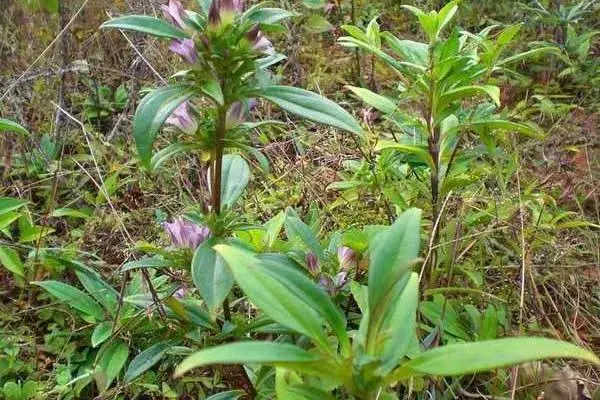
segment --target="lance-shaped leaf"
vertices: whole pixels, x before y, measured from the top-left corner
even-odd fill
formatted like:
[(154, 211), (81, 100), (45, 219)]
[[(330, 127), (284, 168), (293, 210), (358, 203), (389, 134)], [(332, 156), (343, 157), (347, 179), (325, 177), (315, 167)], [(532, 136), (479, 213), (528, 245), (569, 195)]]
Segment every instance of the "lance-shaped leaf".
[(284, 224), (287, 237), (291, 240), (296, 238), (303, 242), (307, 246), (310, 251), (314, 252), (319, 259), (323, 260), (325, 255), (324, 250), (315, 234), (308, 225), (305, 224), (295, 213), (290, 207), (286, 211)]
[(82, 312), (83, 313), (93, 317), (97, 320), (104, 320), (104, 315), (102, 309), (89, 295), (74, 287), (64, 283), (56, 281), (39, 281), (37, 282), (32, 282), (32, 284), (40, 286), (60, 301)]
[(256, 94), (281, 107), (284, 110), (301, 118), (328, 125), (362, 136), (363, 132), (357, 121), (346, 111), (336, 103), (324, 97), (312, 92), (302, 89), (293, 87), (273, 85), (263, 88)]
[(151, 368), (160, 361), (172, 346), (170, 342), (161, 342), (153, 345), (140, 353), (132, 360), (127, 369), (124, 376), (124, 382), (129, 383)]
[(209, 309), (214, 313), (221, 305), (231, 289), (234, 282), (230, 271), (222, 257), (216, 253), (213, 247), (217, 242), (215, 238), (210, 238), (202, 243), (196, 250), (192, 262), (192, 278), (201, 295)]
[(27, 204), (27, 201), (19, 199), (12, 198), (6, 197), (0, 197), (0, 215), (2, 215), (18, 209)]
[(17, 133), (23, 136), (28, 136), (29, 134), (28, 130), (23, 127), (19, 124), (10, 120), (0, 118), (0, 132), (10, 132)]
[(23, 264), (18, 253), (13, 249), (9, 247), (5, 246), (0, 246), (0, 264), (6, 268), (6, 269), (23, 278), (25, 278), (25, 269)]
[[(228, 208), (231, 208), (242, 194), (248, 184), (250, 177), (250, 170), (248, 164), (241, 156), (234, 154), (224, 156), (222, 162), (221, 206)], [(207, 175), (210, 183), (212, 173), (210, 168)]]
[(138, 107), (134, 116), (133, 123), (133, 131), (138, 154), (144, 165), (144, 166), (151, 168), (152, 146), (160, 129), (166, 120), (175, 110), (180, 105), (191, 97), (194, 93), (193, 89), (184, 85), (178, 85), (176, 86), (169, 86), (154, 90), (145, 96)]
[(121, 340), (115, 340), (117, 341), (108, 342), (100, 349), (96, 363), (95, 375), (96, 381), (101, 391), (108, 389), (126, 363), (129, 353), (129, 349), (126, 343)]
[(129, 16), (124, 16), (112, 19), (102, 24), (99, 28), (110, 28), (134, 31), (145, 33), (158, 37), (173, 39), (182, 39), (187, 38), (187, 34), (163, 20), (148, 16), (136, 15), (131, 15)]
[(279, 366), (293, 366), (304, 363), (309, 365), (314, 363), (319, 360), (318, 356), (310, 353), (297, 346), (287, 344), (267, 342), (239, 342), (219, 346), (199, 351), (185, 358), (175, 370), (175, 376), (180, 376), (192, 369), (206, 365), (221, 364), (259, 364)]
[(112, 321), (106, 321), (97, 325), (94, 329), (91, 338), (91, 343), (93, 348), (94, 348), (106, 341), (111, 335), (113, 327)]
[(437, 112), (441, 112), (452, 102), (464, 99), (465, 98), (470, 98), (477, 95), (486, 95), (490, 97), (499, 108), (500, 104), (500, 90), (497, 86), (491, 85), (486, 85), (480, 86), (475, 85), (471, 86), (463, 86), (443, 92), (437, 104)]
[(397, 104), (388, 98), (375, 93), (367, 89), (358, 87), (350, 86), (345, 86), (350, 90), (358, 97), (364, 102), (385, 114), (393, 114), (397, 108)]
[(456, 376), (485, 371), (536, 360), (559, 358), (569, 358), (578, 359), (600, 365), (600, 359), (591, 352), (570, 343), (545, 338), (521, 337), (449, 345), (437, 348), (423, 353), (405, 364), (394, 373), (394, 378), (399, 379), (411, 376), (429, 375), (440, 376)]
[(156, 171), (162, 164), (180, 153), (201, 149), (199, 143), (188, 143), (176, 142), (178, 143), (173, 143), (157, 152), (152, 156), (150, 163), (150, 171)]
[(479, 129), (502, 130), (510, 132), (515, 132), (530, 137), (539, 138), (543, 137), (543, 133), (538, 129), (529, 125), (505, 120), (491, 120), (472, 121), (459, 124), (456, 129), (467, 128), (475, 130)]
[(280, 279), (273, 277), (265, 268), (257, 257), (248, 251), (231, 246), (217, 245), (215, 249), (226, 261), (232, 272), (237, 283), (252, 302), (261, 310), (275, 321), (287, 327), (311, 338), (323, 348), (329, 349), (329, 343), (323, 329), (323, 318), (300, 297), (288, 288), (293, 284), (283, 284)]

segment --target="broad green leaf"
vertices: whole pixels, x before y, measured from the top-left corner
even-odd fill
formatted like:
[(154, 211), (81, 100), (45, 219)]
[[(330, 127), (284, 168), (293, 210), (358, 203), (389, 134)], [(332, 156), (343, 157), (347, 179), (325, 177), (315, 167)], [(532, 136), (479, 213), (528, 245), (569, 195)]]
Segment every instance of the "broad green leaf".
[(27, 201), (13, 198), (4, 197), (0, 197), (0, 215), (2, 215), (12, 211), (14, 211), (20, 208), (26, 204), (27, 204)]
[(54, 210), (52, 214), (52, 217), (69, 217), (76, 218), (87, 219), (91, 216), (86, 213), (82, 211), (70, 208), (60, 208), (55, 210)]
[(457, 376), (486, 371), (506, 367), (513, 365), (536, 360), (560, 358), (569, 358), (587, 361), (596, 365), (600, 364), (600, 359), (591, 352), (570, 343), (545, 338), (527, 337), (509, 338), (469, 343), (454, 344), (436, 348), (425, 352), (405, 364), (394, 374), (394, 378), (402, 378), (412, 376), (428, 375), (441, 376)]
[(0, 246), (0, 262), (6, 269), (19, 276), (25, 279), (25, 269), (23, 264), (18, 253), (13, 249), (9, 247), (5, 246)]
[(330, 326), (336, 334), (343, 346), (349, 346), (349, 343), (346, 331), (346, 320), (344, 315), (340, 309), (334, 304), (330, 296), (321, 288), (305, 275), (300, 272), (292, 265), (286, 257), (263, 257), (261, 259), (266, 271), (270, 273), (272, 277), (276, 278), (310, 307), (317, 312)]
[(542, 48), (537, 48), (510, 56), (499, 61), (495, 65), (499, 67), (518, 62), (523, 60), (537, 55), (546, 53), (551, 54), (562, 55), (561, 50), (557, 47), (540, 47)]
[(409, 350), (412, 342), (416, 335), (416, 327), (417, 309), (419, 298), (419, 278), (417, 273), (413, 272), (410, 277), (408, 282), (396, 299), (391, 311), (389, 319), (384, 325), (381, 331), (381, 340), (384, 344), (383, 348), (382, 361), (383, 375), (386, 375), (393, 370), (398, 363), (405, 357)]
[(434, 167), (434, 163), (432, 158), (426, 146), (422, 145), (417, 145), (405, 144), (388, 141), (381, 141), (377, 143), (376, 148), (377, 150), (394, 149), (400, 152), (414, 155), (420, 162), (427, 165), (433, 169)]
[(20, 233), (19, 242), (22, 243), (36, 242), (40, 240), (40, 239), (49, 235), (55, 231), (56, 229), (45, 226), (41, 226), (35, 225), (33, 226), (29, 226), (23, 229), (18, 233)]
[(308, 30), (313, 33), (322, 33), (330, 31), (335, 28), (323, 15), (314, 14), (309, 16), (304, 25), (305, 25)]
[(299, 88), (274, 85), (276, 86), (268, 86), (259, 91), (258, 95), (275, 104), (290, 113), (305, 119), (342, 129), (360, 136), (364, 136), (362, 129), (356, 120), (346, 111), (336, 103), (324, 97), (312, 92)]
[(215, 238), (210, 238), (202, 243), (196, 250), (192, 262), (191, 270), (193, 282), (198, 289), (201, 296), (212, 313), (215, 313), (230, 292), (234, 282), (230, 271), (222, 257), (216, 253), (213, 247), (217, 242)]
[(266, 271), (258, 258), (248, 251), (225, 245), (218, 245), (213, 248), (224, 258), (232, 271), (237, 283), (252, 302), (267, 315), (277, 322), (291, 329), (310, 337), (323, 348), (330, 348), (322, 326), (323, 321), (319, 314), (308, 305), (285, 285)]
[(263, 226), (266, 232), (265, 238), (264, 239), (265, 245), (269, 250), (273, 246), (280, 234), (284, 224), (286, 215), (282, 210), (278, 214), (265, 223)]
[(388, 45), (400, 56), (407, 61), (413, 64), (425, 67), (429, 64), (429, 46), (424, 43), (407, 40), (401, 40), (397, 38), (389, 32), (383, 32), (381, 35)]
[(220, 364), (258, 364), (283, 366), (304, 363), (313, 363), (319, 360), (319, 357), (293, 345), (287, 344), (268, 342), (240, 342), (223, 345), (199, 351), (185, 358), (178, 366), (175, 371), (175, 376), (179, 377), (192, 369), (207, 365)]
[(250, 177), (250, 170), (246, 161), (241, 156), (233, 154), (235, 155), (227, 155), (223, 157), (221, 191), (221, 203), (223, 207), (231, 208), (242, 194), (248, 184)]
[(166, 120), (173, 112), (176, 108), (191, 97), (195, 93), (192, 88), (182, 85), (157, 88), (145, 96), (139, 105), (134, 116), (133, 123), (133, 132), (139, 157), (147, 168), (151, 168), (152, 146), (160, 129)]
[(23, 136), (28, 136), (30, 135), (29, 131), (17, 123), (7, 119), (0, 118), (0, 133), (3, 132), (10, 132), (17, 133)]
[(40, 281), (32, 282), (32, 284), (40, 286), (60, 301), (100, 321), (104, 319), (104, 314), (101, 307), (88, 295), (76, 288), (67, 284), (61, 282), (48, 280), (49, 281)]
[(296, 15), (294, 13), (280, 8), (262, 7), (259, 5), (249, 9), (244, 13), (244, 17), (251, 22), (255, 23), (271, 25), (283, 20), (291, 17)]
[(124, 382), (128, 383), (140, 376), (158, 363), (172, 346), (168, 341), (155, 344), (143, 351), (134, 358), (129, 365), (124, 375)]
[(94, 348), (106, 341), (110, 337), (112, 333), (113, 325), (112, 321), (105, 321), (95, 326), (91, 338), (91, 343)]
[(484, 85), (482, 86), (463, 86), (443, 92), (437, 105), (437, 112), (441, 112), (451, 103), (468, 97), (472, 97), (478, 95), (486, 95), (490, 97), (499, 108), (500, 104), (500, 90), (497, 86), (491, 85)]
[(164, 259), (157, 257), (151, 257), (142, 259), (131, 261), (124, 264), (121, 268), (121, 272), (123, 272), (134, 269), (149, 268), (158, 268), (173, 267), (175, 266), (173, 261)]
[(185, 33), (167, 22), (163, 20), (148, 16), (136, 15), (132, 15), (128, 16), (124, 16), (112, 19), (104, 23), (99, 27), (104, 29), (109, 28), (128, 30), (146, 33), (158, 37), (173, 39), (183, 39), (187, 37)]
[(369, 293), (369, 310), (376, 310), (386, 293), (408, 272), (418, 256), (420, 244), (420, 225), (421, 211), (414, 208), (406, 211), (397, 218), (393, 225), (375, 237), (371, 243), (368, 281)]
[(363, 101), (369, 105), (386, 114), (392, 114), (397, 110), (397, 105), (393, 101), (388, 98), (375, 93), (367, 89), (351, 86), (345, 86), (349, 89), (358, 97)]
[(211, 99), (216, 103), (216, 105), (222, 106), (224, 102), (224, 98), (222, 90), (220, 85), (216, 80), (211, 80), (204, 83), (200, 86), (200, 90)]
[(303, 0), (302, 3), (305, 7), (312, 9), (322, 9), (327, 4), (327, 0)]
[(232, 391), (223, 392), (212, 395), (206, 398), (206, 400), (237, 400), (241, 398), (246, 396), (247, 394), (245, 391), (241, 390), (230, 390)]
[(543, 137), (543, 133), (534, 127), (523, 123), (520, 123), (503, 120), (484, 120), (480, 121), (476, 121), (466, 122), (459, 125), (459, 129), (462, 127), (470, 128), (475, 130), (480, 128), (494, 130), (501, 130), (518, 133), (530, 137), (539, 138)]
[(99, 351), (99, 358), (97, 359), (95, 372), (96, 376), (96, 380), (101, 391), (107, 390), (123, 368), (127, 360), (129, 353), (129, 349), (126, 343), (121, 340), (116, 340), (111, 342), (107, 342)]
[(288, 239), (293, 240), (297, 238), (305, 244), (310, 251), (314, 252), (317, 257), (322, 260), (324, 259), (324, 250), (311, 228), (302, 221), (295, 213), (291, 212), (291, 209), (287, 209), (284, 223), (286, 235), (287, 235)]
[(75, 270), (75, 273), (81, 283), (89, 294), (99, 303), (104, 307), (107, 312), (114, 314), (118, 306), (118, 302), (119, 294), (113, 287), (103, 280), (100, 274), (78, 261), (70, 260), (59, 258), (58, 261), (64, 265)]
[(153, 155), (150, 161), (150, 170), (155, 171), (165, 162), (172, 158), (176, 155), (180, 153), (200, 149), (200, 145), (196, 143), (186, 143), (179, 142), (171, 144), (157, 152)]
[(444, 28), (450, 21), (453, 17), (458, 9), (458, 1), (450, 1), (439, 11), (438, 15), (437, 32), (438, 36)]

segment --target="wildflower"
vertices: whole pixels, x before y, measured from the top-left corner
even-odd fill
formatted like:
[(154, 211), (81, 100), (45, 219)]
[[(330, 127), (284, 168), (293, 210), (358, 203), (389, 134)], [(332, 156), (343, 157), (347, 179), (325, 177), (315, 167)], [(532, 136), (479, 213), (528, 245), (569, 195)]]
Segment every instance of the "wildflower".
[(184, 22), (184, 18), (186, 17), (186, 13), (181, 3), (177, 0), (169, 0), (168, 5), (162, 5), (161, 8), (166, 19), (171, 23), (181, 29), (183, 29), (187, 26)]
[(232, 23), (235, 15), (241, 13), (243, 10), (244, 5), (243, 0), (213, 0), (211, 6), (209, 10), (209, 25), (213, 26), (228, 25)]
[(245, 101), (237, 101), (232, 104), (229, 108), (227, 112), (226, 119), (226, 129), (232, 129), (244, 122), (249, 111), (256, 107), (257, 103), (256, 99), (249, 99)]
[(252, 48), (257, 51), (267, 54), (273, 54), (274, 50), (273, 46), (271, 42), (259, 29), (259, 25), (255, 24), (248, 32), (246, 36), (249, 42), (252, 44)]
[(166, 122), (177, 127), (182, 131), (188, 134), (192, 134), (196, 132), (198, 125), (197, 123), (190, 113), (188, 108), (189, 106), (187, 102), (183, 102), (167, 119)]
[(354, 251), (350, 248), (346, 246), (340, 246), (337, 251), (339, 265), (341, 270), (347, 271), (356, 265), (356, 256)]
[(308, 271), (314, 276), (318, 274), (320, 271), (320, 267), (318, 259), (315, 253), (314, 252), (310, 252), (306, 254), (306, 262)]
[(178, 248), (187, 248), (194, 250), (204, 241), (210, 237), (211, 233), (208, 227), (197, 225), (181, 217), (177, 217), (171, 222), (164, 223), (164, 228), (169, 235), (174, 246)]
[(169, 49), (180, 56), (186, 61), (191, 64), (196, 63), (197, 59), (197, 53), (195, 47), (194, 41), (190, 39), (174, 39), (169, 47)]
[(187, 289), (184, 285), (174, 292), (173, 297), (180, 300), (182, 299), (186, 296), (187, 292)]

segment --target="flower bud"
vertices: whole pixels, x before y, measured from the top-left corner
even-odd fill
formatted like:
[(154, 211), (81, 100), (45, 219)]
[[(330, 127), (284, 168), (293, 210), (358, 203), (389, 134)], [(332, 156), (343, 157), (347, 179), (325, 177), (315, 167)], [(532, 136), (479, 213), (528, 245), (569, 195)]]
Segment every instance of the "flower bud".
[(197, 53), (195, 47), (194, 41), (190, 39), (174, 39), (169, 47), (169, 49), (180, 56), (186, 61), (191, 64), (195, 64), (197, 60)]
[(356, 256), (354, 251), (350, 248), (346, 246), (340, 246), (337, 251), (339, 265), (341, 270), (346, 271), (356, 266)]
[(186, 16), (186, 11), (178, 0), (169, 0), (168, 5), (162, 5), (161, 8), (163, 12), (165, 18), (171, 23), (177, 27), (181, 29), (185, 29), (186, 25), (184, 19)]
[(259, 30), (259, 26), (260, 25), (256, 24), (247, 32), (246, 37), (247, 39), (252, 45), (253, 50), (267, 54), (273, 54), (274, 50), (273, 46), (269, 39)]
[(310, 252), (306, 254), (306, 260), (307, 268), (310, 274), (314, 276), (316, 276), (320, 271), (320, 267), (318, 259), (315, 253), (314, 252)]
[(189, 134), (193, 134), (197, 132), (198, 124), (190, 113), (188, 108), (188, 104), (189, 103), (185, 102), (178, 106), (175, 110), (171, 115), (167, 118), (166, 123), (170, 124), (175, 126), (183, 132)]
[(194, 250), (204, 241), (210, 237), (211, 233), (208, 227), (197, 225), (181, 217), (177, 217), (171, 222), (165, 222), (163, 225), (165, 230), (170, 237), (174, 247), (181, 248), (187, 248)]

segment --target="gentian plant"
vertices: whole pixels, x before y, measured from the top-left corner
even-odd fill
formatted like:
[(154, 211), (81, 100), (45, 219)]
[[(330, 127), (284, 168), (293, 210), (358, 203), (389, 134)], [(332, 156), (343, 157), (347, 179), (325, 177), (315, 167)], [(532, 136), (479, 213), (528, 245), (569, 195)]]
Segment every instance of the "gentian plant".
[[(195, 368), (212, 364), (245, 364), (274, 366), (276, 370), (276, 390), (278, 399), (308, 400), (337, 399), (400, 399), (414, 381), (425, 376), (461, 376), (538, 359), (563, 357), (581, 359), (596, 363), (600, 361), (594, 354), (569, 343), (543, 338), (509, 338), (426, 348), (419, 339), (417, 312), (419, 297), (419, 277), (411, 268), (418, 261), (420, 238), (420, 210), (410, 209), (400, 216), (393, 225), (374, 236), (369, 247), (368, 287), (353, 281), (351, 292), (362, 314), (358, 327), (348, 322), (344, 313), (333, 301), (326, 291), (301, 272), (289, 258), (279, 255), (254, 253), (242, 248), (225, 244), (217, 245), (216, 250), (226, 261), (239, 285), (252, 303), (273, 320), (306, 339), (294, 340), (292, 336), (282, 336), (274, 342), (251, 340), (227, 344), (198, 351), (184, 359), (175, 372), (180, 376)], [(341, 249), (342, 258), (351, 254), (345, 249)]]
[[(211, 232), (211, 236), (196, 247), (191, 269), (192, 276), (204, 301), (215, 316), (221, 305), (228, 320), (229, 308), (226, 299), (234, 281), (221, 257), (213, 249), (213, 245), (225, 243), (233, 230), (240, 227), (239, 218), (230, 211), (249, 181), (250, 171), (247, 163), (238, 153), (247, 153), (257, 158), (263, 166), (266, 160), (259, 151), (248, 145), (248, 134), (251, 130), (271, 121), (251, 123), (246, 120), (251, 109), (257, 106), (257, 99), (264, 99), (301, 118), (329, 125), (357, 135), (362, 135), (361, 127), (352, 116), (335, 103), (319, 95), (303, 89), (273, 84), (268, 68), (286, 57), (276, 52), (273, 44), (263, 32), (280, 28), (281, 21), (293, 15), (289, 11), (260, 4), (245, 9), (244, 1), (237, 0), (199, 1), (200, 10), (196, 12), (184, 9), (178, 0), (172, 0), (162, 7), (164, 19), (136, 15), (116, 18), (104, 23), (103, 27), (144, 32), (170, 41), (169, 49), (180, 57), (186, 68), (174, 74), (168, 85), (151, 91), (142, 100), (134, 116), (133, 127), (137, 150), (143, 166), (152, 171), (174, 155), (184, 152), (196, 152), (209, 163), (208, 174), (211, 196), (208, 213), (186, 217)], [(157, 152), (153, 153), (153, 145), (161, 128), (165, 123), (174, 127), (180, 132), (179, 139)], [(179, 229), (174, 225), (166, 225), (172, 238), (189, 244), (189, 240), (179, 236)], [(185, 223), (179, 219), (177, 227)], [(235, 149), (236, 154), (225, 154)]]

